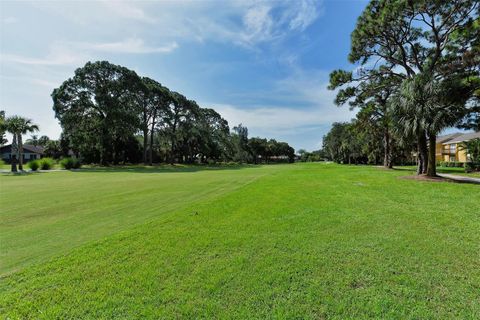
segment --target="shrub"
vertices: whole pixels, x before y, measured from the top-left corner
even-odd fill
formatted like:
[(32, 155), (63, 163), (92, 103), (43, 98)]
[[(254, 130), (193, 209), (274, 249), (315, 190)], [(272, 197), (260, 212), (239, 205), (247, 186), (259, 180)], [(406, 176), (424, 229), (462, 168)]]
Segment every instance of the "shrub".
[(61, 167), (68, 170), (73, 169), (77, 169), (81, 167), (81, 164), (79, 160), (75, 158), (70, 157), (66, 158), (63, 158), (60, 162)]
[(54, 160), (51, 158), (43, 158), (39, 160), (40, 168), (42, 170), (48, 170), (52, 169), (54, 164)]
[(468, 172), (480, 171), (480, 162), (467, 162), (465, 165), (465, 172), (470, 173)]
[(4, 166), (5, 164), (5, 163), (1, 158), (0, 160), (0, 166)]
[(38, 160), (31, 160), (33, 161), (29, 161), (27, 165), (28, 165), (29, 168), (33, 171), (37, 171), (40, 166), (40, 164)]
[(464, 163), (462, 162), (442, 162), (444, 161), (440, 162), (440, 166), (445, 167), (464, 167)]

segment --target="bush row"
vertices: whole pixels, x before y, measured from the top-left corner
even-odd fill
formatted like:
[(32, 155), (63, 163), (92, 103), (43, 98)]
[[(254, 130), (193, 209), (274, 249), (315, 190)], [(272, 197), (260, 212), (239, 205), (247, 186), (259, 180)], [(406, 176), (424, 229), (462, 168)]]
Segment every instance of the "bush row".
[(68, 170), (73, 169), (77, 169), (81, 167), (81, 164), (79, 160), (75, 158), (67, 157), (69, 158), (63, 158), (60, 162), (61, 167)]
[[(42, 158), (42, 159), (30, 161), (27, 165), (33, 171), (37, 171), (38, 169), (43, 170), (48, 170), (52, 169), (55, 163), (54, 159), (50, 158)], [(68, 170), (71, 169), (77, 169), (81, 167), (81, 164), (79, 160), (75, 158), (65, 158), (60, 161), (60, 163), (61, 167)]]
[(35, 171), (39, 169), (44, 170), (48, 170), (52, 169), (55, 163), (54, 159), (50, 158), (41, 158), (43, 159), (29, 161), (27, 165), (33, 171)]
[(464, 163), (462, 162), (451, 162), (445, 161), (441, 161), (437, 163), (439, 164), (438, 165), (442, 167), (464, 167)]

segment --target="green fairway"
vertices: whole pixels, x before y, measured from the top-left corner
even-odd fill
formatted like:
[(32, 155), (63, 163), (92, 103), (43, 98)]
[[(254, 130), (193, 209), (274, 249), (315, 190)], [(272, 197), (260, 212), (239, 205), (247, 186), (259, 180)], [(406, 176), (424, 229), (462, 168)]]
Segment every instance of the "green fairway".
[(196, 167), (162, 168), (137, 168), (86, 169), (79, 172), (58, 172), (38, 173), (22, 176), (5, 175), (0, 177), (2, 190), (0, 237), (1, 245), (0, 273), (12, 271), (34, 262), (40, 261), (91, 240), (99, 239), (116, 232), (130, 228), (134, 224), (158, 217), (164, 213), (186, 207), (200, 199), (205, 200), (212, 197), (217, 197), (255, 179), (262, 174), (257, 175), (254, 169), (242, 169), (242, 173), (232, 167), (226, 172), (222, 172), (223, 168), (198, 171)]
[(428, 183), (398, 178), (412, 172), (400, 170), (387, 171), (372, 167), (325, 164), (294, 164), (288, 165), (212, 168), (148, 169), (144, 168), (94, 169), (77, 172), (55, 172), (16, 176), (0, 175), (1, 197), (0, 227), (1, 255), (0, 312), (5, 318), (51, 319), (56, 318), (90, 319), (173, 318), (338, 318), (396, 318), (401, 319), (480, 318), (480, 186), (442, 182)]

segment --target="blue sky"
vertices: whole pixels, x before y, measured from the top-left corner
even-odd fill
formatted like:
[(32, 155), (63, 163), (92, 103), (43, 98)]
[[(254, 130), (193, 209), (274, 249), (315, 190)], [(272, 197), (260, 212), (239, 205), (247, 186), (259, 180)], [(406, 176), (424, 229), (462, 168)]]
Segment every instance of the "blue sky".
[(355, 114), (346, 107), (336, 107), (333, 103), (335, 93), (327, 90), (328, 74), (336, 68), (352, 68), (347, 59), (350, 43), (350, 34), (360, 13), (366, 5), (366, 1), (317, 1), (305, 0), (283, 1), (243, 1), (110, 2), (106, 1), (72, 2), (0, 2), (0, 109), (6, 110), (7, 115), (17, 114), (31, 118), (40, 126), (40, 133), (57, 139), (61, 130), (52, 111), (51, 92), (88, 61), (105, 60), (131, 68), (141, 75), (148, 76), (198, 102), (201, 106), (214, 108), (228, 120), (231, 127), (239, 123), (246, 125), (251, 136), (261, 136), (286, 141), (296, 148), (317, 149), (333, 121), (349, 121)]

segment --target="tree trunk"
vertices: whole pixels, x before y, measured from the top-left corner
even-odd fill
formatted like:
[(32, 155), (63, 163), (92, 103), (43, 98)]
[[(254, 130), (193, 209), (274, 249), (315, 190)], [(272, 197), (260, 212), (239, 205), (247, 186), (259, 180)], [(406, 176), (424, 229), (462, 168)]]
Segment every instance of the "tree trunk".
[(150, 133), (150, 140), (149, 159), (149, 165), (152, 166), (153, 164), (153, 149), (154, 133), (156, 116), (156, 112), (154, 110), (154, 113), (152, 117), (152, 121)]
[(436, 177), (436, 135), (434, 134), (429, 134), (429, 142), (428, 157), (428, 161), (427, 176), (432, 177)]
[(145, 129), (144, 127), (143, 134), (143, 161), (144, 165), (147, 165), (147, 155), (148, 137), (148, 129)]
[(11, 147), (11, 152), (12, 156), (11, 161), (11, 171), (13, 172), (17, 172), (17, 157), (18, 151), (17, 136), (15, 132), (13, 135), (13, 139)]
[(174, 165), (175, 153), (175, 142), (173, 137), (172, 136), (171, 147), (170, 164)]
[(23, 148), (22, 133), (18, 134), (18, 167), (20, 171), (23, 171)]
[(383, 163), (384, 167), (390, 169), (393, 167), (391, 157), (390, 135), (388, 128), (385, 128), (384, 133), (384, 159)]
[(147, 154), (148, 136), (148, 124), (149, 118), (147, 114), (148, 113), (148, 109), (146, 106), (145, 97), (144, 95), (143, 104), (143, 121), (142, 125), (143, 137), (143, 164), (147, 166)]
[(176, 142), (176, 124), (177, 126), (176, 114), (175, 116), (171, 136), (171, 155), (170, 164), (174, 164), (175, 151), (176, 145), (175, 140)]
[(423, 169), (422, 174), (426, 174), (428, 169), (428, 148), (426, 140), (426, 138), (424, 138), (424, 146), (422, 149), (422, 155)]
[(423, 162), (421, 158), (422, 156), (420, 150), (420, 149), (417, 145), (417, 169), (416, 173), (417, 175), (421, 175), (423, 171)]
[(420, 131), (417, 137), (418, 141), (417, 140), (418, 146), (417, 145), (418, 157), (419, 158), (418, 163), (417, 174), (425, 174), (427, 173), (428, 163), (428, 150), (426, 138), (425, 133), (424, 131)]

